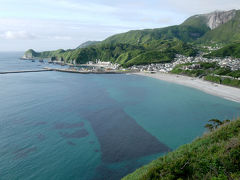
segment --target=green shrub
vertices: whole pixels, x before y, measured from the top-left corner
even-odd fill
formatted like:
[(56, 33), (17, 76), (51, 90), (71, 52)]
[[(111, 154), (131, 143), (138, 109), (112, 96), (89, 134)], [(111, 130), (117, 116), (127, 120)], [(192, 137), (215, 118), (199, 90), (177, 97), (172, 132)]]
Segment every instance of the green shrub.
[(204, 80), (211, 81), (212, 82), (221, 84), (222, 81), (220, 77), (215, 76), (211, 75), (208, 75), (204, 77)]
[(239, 179), (240, 177), (240, 119), (233, 121), (228, 123), (221, 126), (217, 129), (210, 132), (202, 137), (197, 139), (191, 143), (182, 146), (176, 150), (156, 160), (145, 166), (140, 168), (133, 173), (127, 176), (122, 180), (144, 180), (157, 179), (168, 180), (187, 179), (191, 180), (200, 179), (212, 180), (214, 179), (218, 180)]

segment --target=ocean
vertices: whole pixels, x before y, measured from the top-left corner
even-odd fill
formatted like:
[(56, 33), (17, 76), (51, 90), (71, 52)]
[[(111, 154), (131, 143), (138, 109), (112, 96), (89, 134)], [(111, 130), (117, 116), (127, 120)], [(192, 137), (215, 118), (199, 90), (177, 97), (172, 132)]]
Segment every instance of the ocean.
[[(36, 72), (32, 73), (8, 74), (0, 74), (0, 180), (41, 180), (45, 179), (58, 180), (117, 180), (138, 168), (167, 153), (182, 145), (190, 142), (203, 134), (207, 130), (203, 127), (209, 119), (216, 118), (223, 120), (239, 117), (240, 104), (207, 94), (195, 89), (142, 76), (122, 74), (80, 74), (56, 72)], [(25, 61), (17, 59), (24, 53), (18, 52), (0, 53), (0, 71), (27, 70), (58, 66), (40, 62)]]

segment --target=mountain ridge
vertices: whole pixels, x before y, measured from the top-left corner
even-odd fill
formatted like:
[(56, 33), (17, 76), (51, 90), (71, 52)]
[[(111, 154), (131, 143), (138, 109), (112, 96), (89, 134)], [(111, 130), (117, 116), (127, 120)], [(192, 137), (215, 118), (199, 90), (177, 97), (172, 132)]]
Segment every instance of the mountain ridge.
[(85, 48), (89, 46), (94, 45), (101, 42), (102, 41), (87, 41), (79, 45), (76, 49)]
[[(240, 10), (231, 10), (229, 11), (215, 11), (207, 14), (203, 14), (192, 16), (185, 20), (182, 24), (178, 25), (161, 28), (140, 30), (132, 30), (128, 32), (118, 34), (111, 36), (100, 42), (96, 41), (88, 41), (84, 43), (77, 48), (72, 50), (50, 51), (39, 53), (32, 53), (32, 57), (37, 56), (43, 58), (50, 58), (54, 56), (67, 62), (72, 62), (74, 59), (79, 64), (100, 59), (104, 61), (121, 62), (121, 65), (131, 64), (132, 65), (164, 62), (165, 60), (170, 61), (178, 53), (185, 55), (194, 55), (197, 53), (189, 53), (185, 54), (186, 51), (193, 52), (192, 44), (198, 44), (225, 43), (229, 43), (240, 39)], [(181, 42), (180, 48), (176, 51), (174, 50), (172, 41)], [(136, 57), (142, 54), (141, 59)], [(165, 49), (169, 46), (169, 50)], [(122, 60), (118, 60), (120, 56)], [(135, 63), (127, 63), (131, 61)], [(154, 54), (149, 52), (154, 51)], [(31, 56), (31, 55), (28, 51), (28, 55)], [(151, 57), (147, 58), (149, 54)], [(149, 59), (153, 59), (150, 62)]]
[(202, 18), (202, 20), (204, 23), (206, 25), (212, 30), (220, 26), (221, 25), (226, 23), (234, 18), (236, 14), (237, 10), (233, 9), (234, 10), (224, 11), (219, 11), (217, 10), (213, 12), (205, 14), (200, 14), (192, 16), (186, 20), (183, 24), (185, 23), (186, 25), (186, 22), (193, 18)]
[(229, 43), (233, 42), (238, 41), (240, 40), (240, 10), (236, 10), (234, 17), (230, 20), (216, 28), (212, 30), (205, 33), (203, 37), (201, 37), (200, 42), (203, 43), (213, 42), (220, 43)]

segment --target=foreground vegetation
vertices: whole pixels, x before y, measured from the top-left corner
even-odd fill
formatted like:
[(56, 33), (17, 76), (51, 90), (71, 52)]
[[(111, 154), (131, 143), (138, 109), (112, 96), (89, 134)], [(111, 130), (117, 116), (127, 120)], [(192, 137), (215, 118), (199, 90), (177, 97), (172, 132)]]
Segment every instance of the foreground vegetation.
[(204, 77), (204, 80), (210, 81), (216, 83), (226, 85), (240, 88), (240, 80), (230, 78), (218, 76), (210, 75), (206, 75), (208, 76)]
[(240, 70), (233, 71), (232, 72), (230, 68), (223, 68), (218, 65), (215, 62), (211, 63), (201, 62), (199, 63), (188, 63), (179, 65), (175, 67), (172, 71), (172, 73), (190, 76), (193, 77), (197, 77), (204, 78), (204, 80), (210, 81), (215, 83), (227, 85), (231, 86), (238, 87), (240, 88), (240, 80), (236, 79), (240, 77)]
[(226, 180), (240, 179), (240, 119), (231, 122), (227, 122), (218, 128), (206, 134), (189, 144), (181, 146), (181, 147), (174, 151), (169, 153), (168, 154), (137, 170), (133, 173), (122, 179), (125, 180), (136, 180), (159, 179), (165, 180), (186, 179), (193, 180), (197, 179)]

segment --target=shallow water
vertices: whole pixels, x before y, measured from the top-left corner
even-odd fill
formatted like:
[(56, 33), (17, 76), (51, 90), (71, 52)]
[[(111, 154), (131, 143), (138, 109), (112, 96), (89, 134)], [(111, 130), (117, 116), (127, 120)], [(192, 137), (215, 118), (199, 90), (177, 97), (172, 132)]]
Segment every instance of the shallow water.
[[(0, 175), (1, 179), (40, 179), (77, 180), (118, 179), (165, 153), (191, 141), (205, 131), (204, 126), (210, 118), (224, 119), (237, 117), (240, 110), (240, 104), (213, 96), (194, 89), (153, 79), (134, 75), (121, 75), (117, 74), (111, 75), (89, 75), (53, 72), (40, 72), (36, 73), (8, 74), (0, 75), (0, 83), (1, 87), (0, 96)], [(0, 71), (8, 70), (38, 69), (49, 65), (36, 62), (17, 60), (21, 53), (0, 53)]]

